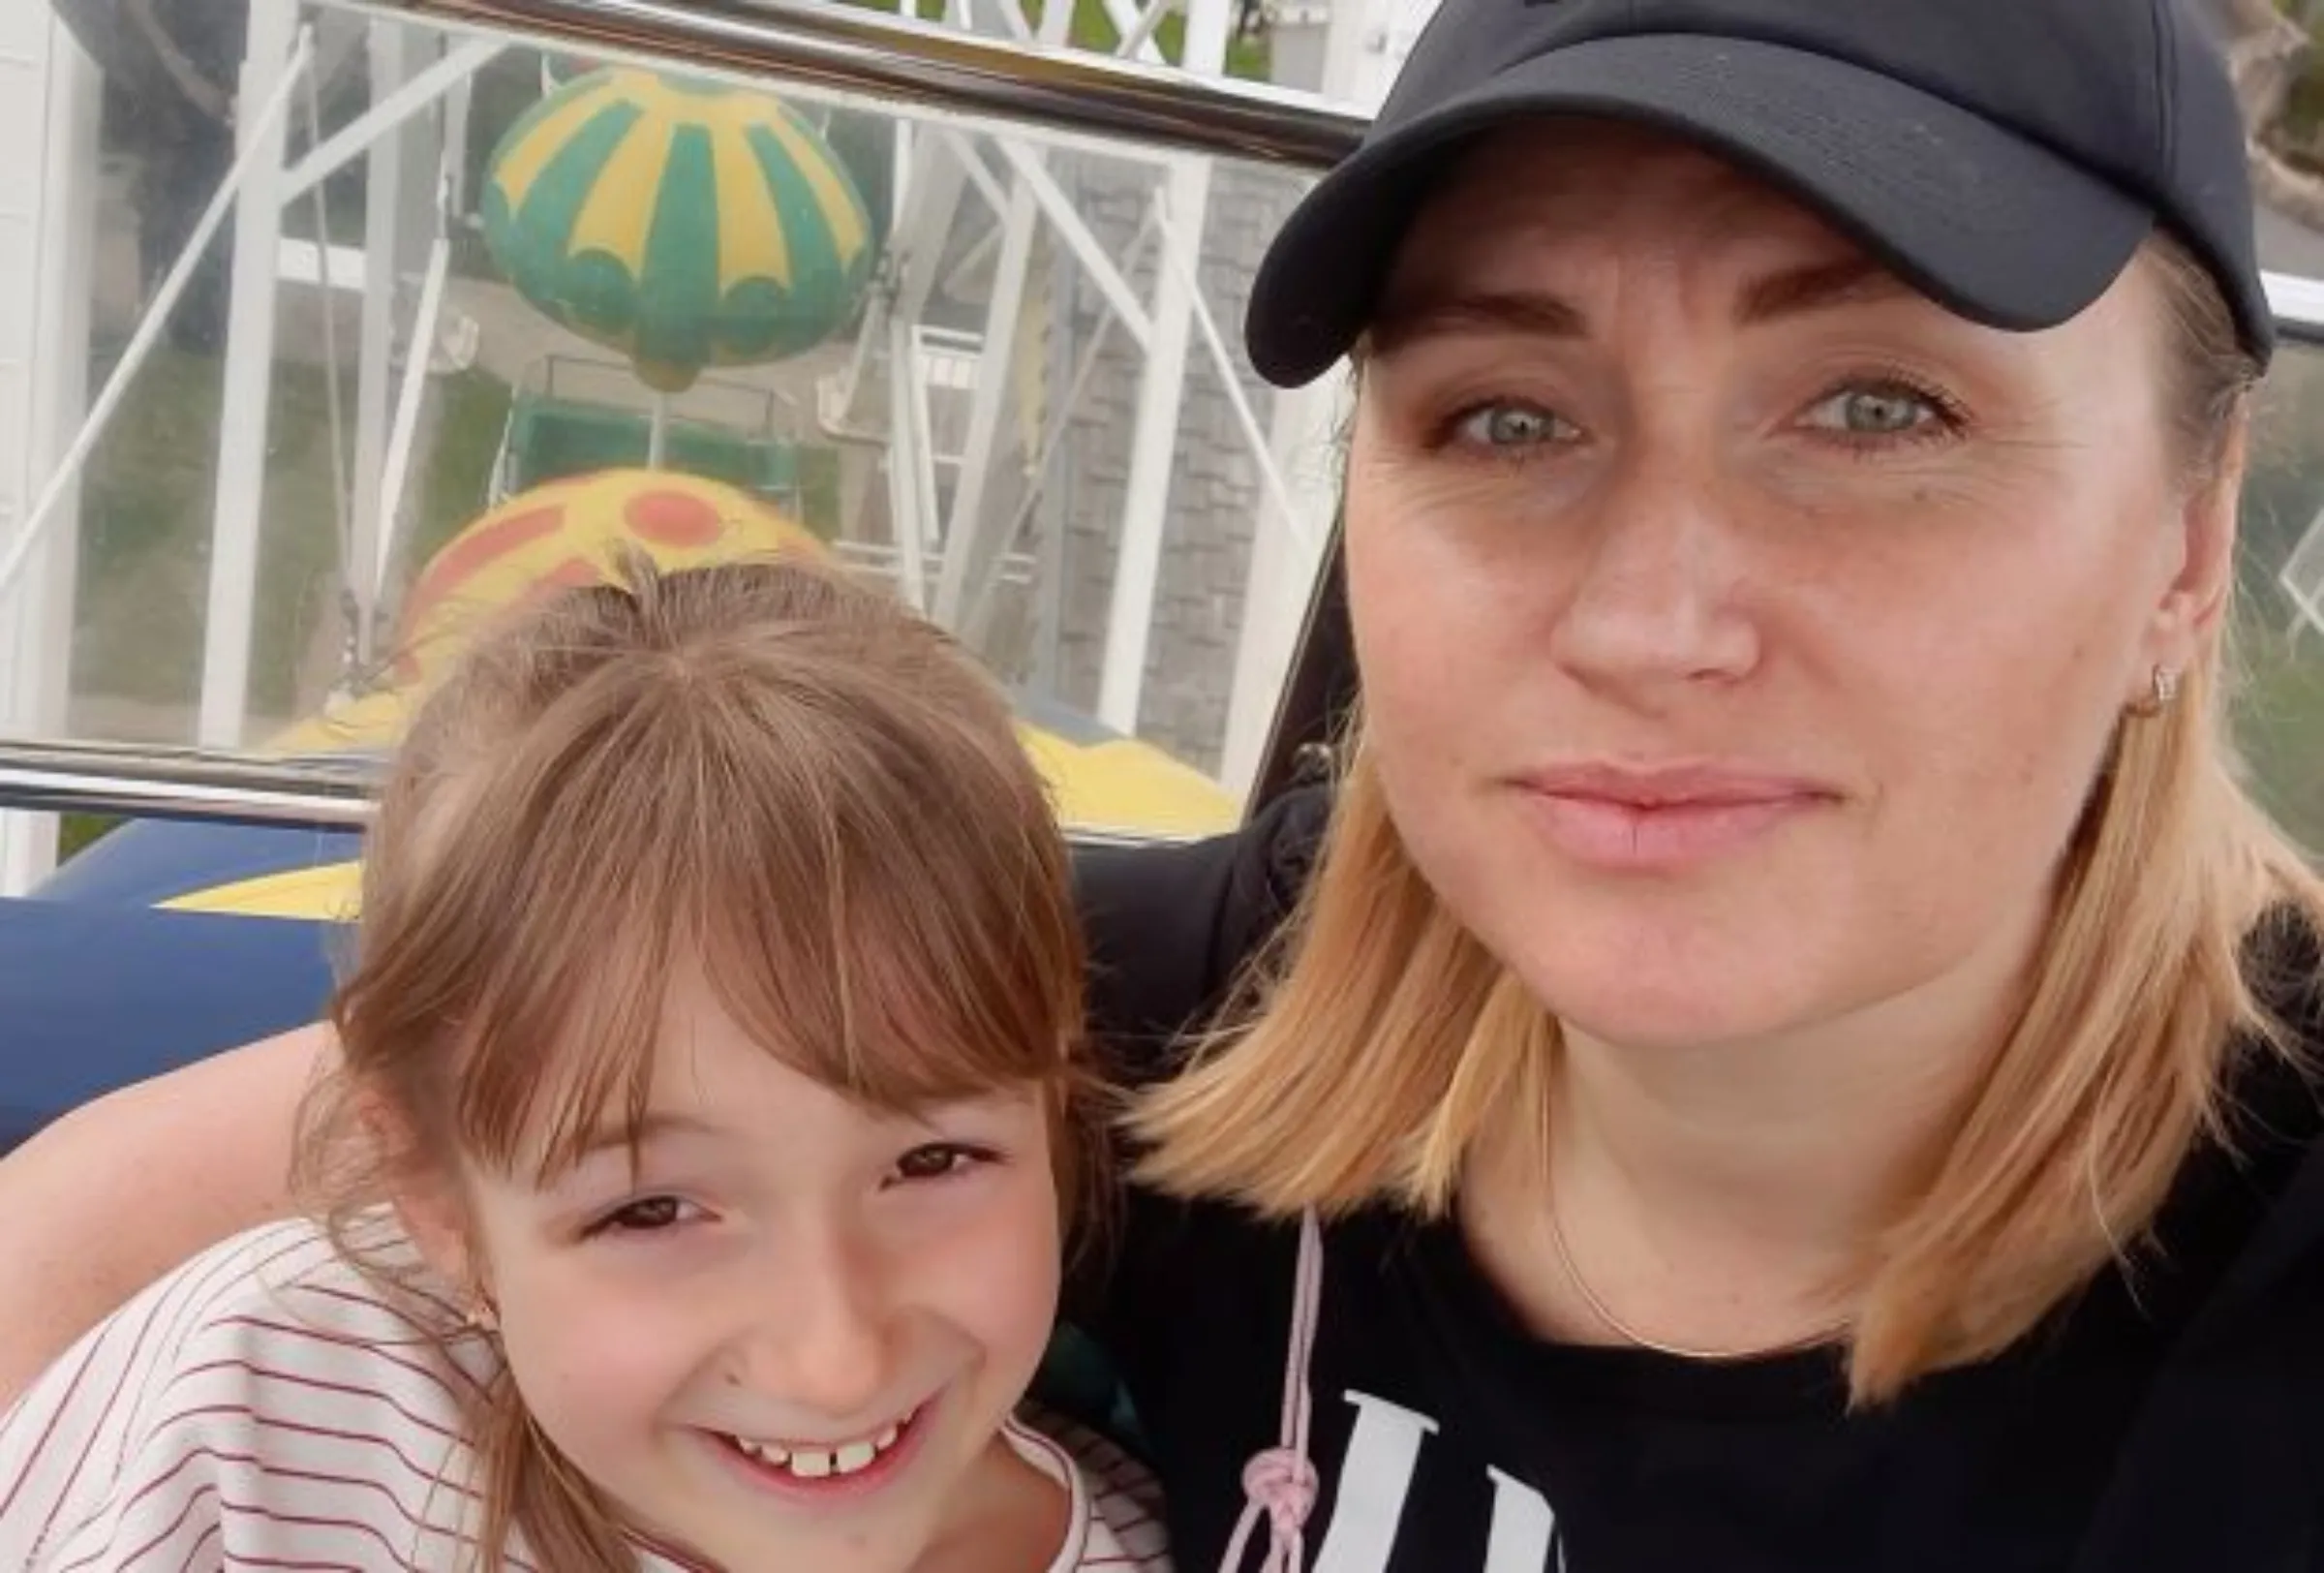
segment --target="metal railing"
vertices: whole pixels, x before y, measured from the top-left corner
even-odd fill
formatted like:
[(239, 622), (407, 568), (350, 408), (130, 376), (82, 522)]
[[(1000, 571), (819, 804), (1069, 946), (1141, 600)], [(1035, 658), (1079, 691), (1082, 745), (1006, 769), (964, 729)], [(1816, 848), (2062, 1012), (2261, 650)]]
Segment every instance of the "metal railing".
[[(789, 0), (362, 0), (346, 8), (387, 18), (524, 36), (528, 41), (709, 69), (779, 77), (894, 101), (1298, 168), (1326, 169), (1355, 145), (1366, 122), (1309, 94), (1236, 81), (1195, 79), (1156, 67), (1086, 54), (1043, 50), (867, 11)], [(0, 738), (0, 808), (94, 813), (321, 829), (359, 828), (378, 784), (377, 767), (316, 764), (172, 749)], [(2324, 281), (2270, 274), (2270, 296), (2286, 338), (2324, 345)]]
[[(1369, 121), (1316, 95), (1251, 82), (1191, 77), (1164, 68), (1077, 51), (1046, 50), (864, 9), (796, 0), (330, 0), (369, 15), (505, 33), (657, 61), (783, 78), (900, 102), (1316, 170), (1326, 170), (1353, 149)], [(2324, 281), (2270, 273), (2269, 294), (2286, 338), (2324, 345)]]
[(376, 761), (283, 761), (186, 749), (0, 738), (0, 807), (62, 813), (91, 813), (323, 830), (359, 828), (367, 821), (382, 774)]
[[(360, 830), (367, 827), (385, 768), (378, 758), (271, 760), (211, 751), (0, 738), (0, 808), (64, 813), (83, 813), (316, 831)], [(1187, 836), (1121, 832), (1098, 826), (1065, 826), (1068, 841), (1086, 846), (1183, 841)]]
[(350, 0), (345, 8), (380, 16), (508, 33), (580, 49), (785, 79), (903, 103), (1032, 123), (1043, 128), (1321, 170), (1353, 148), (1367, 121), (1314, 95), (1265, 84), (1193, 77), (1166, 68), (1079, 51), (1048, 50), (882, 13), (800, 0)]

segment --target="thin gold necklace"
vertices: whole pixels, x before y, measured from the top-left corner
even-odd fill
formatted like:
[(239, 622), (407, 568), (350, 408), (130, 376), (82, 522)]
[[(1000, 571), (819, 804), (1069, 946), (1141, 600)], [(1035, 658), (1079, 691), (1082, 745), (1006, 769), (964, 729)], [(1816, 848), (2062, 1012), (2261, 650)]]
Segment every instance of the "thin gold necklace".
[(1707, 1350), (1670, 1343), (1645, 1336), (1617, 1315), (1591, 1287), (1575, 1262), (1553, 1201), (1546, 1206), (1547, 1230), (1562, 1272), (1597, 1318), (1623, 1341), (1650, 1352), (1698, 1363), (1736, 1363), (1798, 1353), (1834, 1342), (1846, 1329), (1846, 1321), (1838, 1321), (1815, 1333), (1782, 1344), (1752, 1350)]

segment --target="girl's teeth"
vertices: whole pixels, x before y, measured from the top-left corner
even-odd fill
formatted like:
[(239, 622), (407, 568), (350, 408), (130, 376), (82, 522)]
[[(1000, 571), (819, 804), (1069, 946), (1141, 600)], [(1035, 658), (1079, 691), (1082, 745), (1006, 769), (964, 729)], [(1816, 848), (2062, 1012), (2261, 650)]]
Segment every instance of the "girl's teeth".
[(902, 1427), (891, 1425), (871, 1440), (850, 1443), (835, 1450), (806, 1448), (788, 1449), (779, 1444), (762, 1442), (737, 1436), (732, 1439), (739, 1450), (761, 1463), (784, 1469), (796, 1477), (811, 1480), (853, 1474), (867, 1468), (898, 1441)]

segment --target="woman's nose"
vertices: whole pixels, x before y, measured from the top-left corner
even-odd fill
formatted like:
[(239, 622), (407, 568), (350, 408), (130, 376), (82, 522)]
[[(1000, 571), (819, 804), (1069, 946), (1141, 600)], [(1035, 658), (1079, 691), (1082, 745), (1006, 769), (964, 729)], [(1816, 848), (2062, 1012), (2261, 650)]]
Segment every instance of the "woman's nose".
[(1714, 478), (1694, 474), (1686, 467), (1646, 462), (1633, 465), (1600, 499), (1556, 613), (1551, 642), (1558, 663), (1583, 685), (1642, 699), (1665, 685), (1692, 686), (1740, 677), (1758, 660), (1758, 636), (1740, 603), (1740, 545), (1723, 512)]

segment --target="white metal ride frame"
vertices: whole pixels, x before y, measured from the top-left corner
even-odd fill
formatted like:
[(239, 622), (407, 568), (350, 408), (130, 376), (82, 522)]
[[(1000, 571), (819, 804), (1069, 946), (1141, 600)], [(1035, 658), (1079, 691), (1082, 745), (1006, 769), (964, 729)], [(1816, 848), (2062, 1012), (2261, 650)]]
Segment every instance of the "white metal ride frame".
[(2310, 632), (2324, 634), (2324, 512), (2320, 510), (2287, 558), (2278, 574), (2278, 585), (2296, 608), (2296, 620), (2291, 634), (2296, 639)]
[[(370, 112), (311, 152), (295, 170), (287, 168), (289, 111), (315, 66), (315, 44), (294, 0), (252, 0), (234, 164), (147, 309), (98, 399), (45, 482), (42, 497), (0, 557), (0, 602), (53, 525), (69, 516), (77, 474), (149, 352), (230, 204), (235, 216), (232, 287), (226, 350), (198, 742), (228, 748), (242, 742), (271, 392), (277, 285), (284, 277), (305, 275), (323, 288), (326, 308), (341, 284), (363, 295), (352, 549), (341, 568), (349, 593), (367, 620), (376, 604), (402, 477), (395, 469), (384, 390), (391, 358), (399, 210), (412, 206), (412, 169), (399, 158), (397, 132), (449, 91), (457, 100), (473, 73), (505, 46), (492, 42), (464, 44), (431, 68), (397, 83), (403, 61), (396, 24), (374, 23), (373, 71), (391, 84)], [(369, 249), (352, 262), (337, 246), (284, 239), (283, 211), (344, 164), (371, 154)], [(93, 139), (68, 178), (86, 186), (96, 163)], [(61, 307), (44, 318), (53, 324), (80, 323), (78, 343), (86, 345), (85, 306), (77, 318)], [(428, 338), (416, 335), (413, 378), (424, 374)], [(61, 650), (71, 635), (68, 626), (52, 632), (46, 647)], [(440, 231), (434, 261), (439, 277), (445, 248)], [(52, 407), (78, 410), (77, 395)], [(0, 5), (40, 4), (43, 0), (0, 0)], [(433, 333), (423, 308), (420, 334)], [(73, 274), (86, 289), (86, 266)]]
[[(974, 622), (1029, 510), (992, 518), (990, 478), (1006, 440), (1007, 361), (1024, 298), (1033, 231), (1042, 219), (1092, 278), (1118, 326), (1147, 353), (1107, 650), (1100, 717), (1125, 732), (1135, 728), (1163, 543), (1189, 339), (1203, 308), (1193, 290), (1209, 183), (1208, 158), (1112, 145), (1110, 155), (1150, 158), (1168, 170), (1160, 237), (1167, 251), (1150, 310), (1042, 165), (1043, 146), (1090, 142), (1024, 127), (996, 138), (1008, 168), (1006, 193), (955, 131), (907, 126), (919, 148), (901, 190), (895, 234), (904, 258), (904, 284), (892, 311), (868, 313), (866, 330), (883, 335), (893, 387), (887, 425), (900, 585), (945, 622)], [(465, 83), (502, 46), (468, 42), (424, 64), (426, 30), (373, 23), (374, 108), (285, 170), (277, 127), (236, 210), (236, 258), (198, 739), (208, 746), (240, 744), (248, 682), (272, 351), (272, 301), (280, 273), (282, 207), (353, 156), (371, 157), (353, 475), (352, 562), (344, 566), (365, 653), (394, 536), (432, 322), (415, 324), (403, 394), (384, 416), (396, 281), (409, 276), (413, 256), (402, 235), (413, 182), (431, 172), (394, 134), (448, 93), (452, 121), (464, 118)], [(957, 457), (951, 507), (939, 521), (921, 369), (934, 365), (918, 337), (921, 315), (963, 190), (973, 188), (997, 204), (1005, 222), (973, 387), (968, 444)], [(1290, 494), (1246, 408), (1238, 412), (1267, 487), (1261, 537), (1290, 535), (1294, 559), (1313, 561), (1328, 509), (1301, 520), (1287, 510)], [(1064, 47), (1070, 7), (1049, 7), (1037, 31), (1014, 0), (953, 0), (952, 23), (1052, 48)], [(244, 102), (279, 79), (297, 0), (254, 0)], [(1234, 0), (1188, 0), (1184, 69), (1197, 76), (1222, 74)], [(1126, 56), (1159, 62), (1153, 29), (1181, 0), (1104, 0)], [(1292, 588), (1246, 608), (1245, 638), (1264, 629), (1287, 655), (1301, 596)], [(422, 278), (421, 316), (439, 296), (446, 243), (440, 230)], [(1203, 333), (1227, 384), (1236, 380), (1213, 323)]]
[[(0, 300), (0, 558), (23, 553), (14, 585), (0, 573), (0, 733), (59, 735), (64, 731), (77, 552), (74, 535), (56, 531), (34, 542), (35, 498), (57, 473), (84, 402), (96, 220), (100, 94), (99, 74), (45, 0), (0, 0), (0, 78), (8, 84), (0, 114), (13, 154), (0, 180), (0, 251), (10, 277), (22, 283)], [(55, 821), (46, 815), (0, 812), (0, 896), (20, 895), (50, 872), (56, 856)], [(69, 479), (53, 508), (76, 514)]]
[[(884, 430), (896, 579), (902, 594), (941, 622), (977, 637), (991, 609), (991, 593), (1027, 522), (1103, 337), (1118, 329), (1145, 355), (1100, 680), (1099, 720), (1127, 734), (1137, 726), (1163, 556), (1191, 336), (1199, 329), (1260, 473), (1263, 494), (1254, 532), (1253, 596), (1246, 600), (1232, 715), (1269, 719), (1331, 514), (1328, 485), (1293, 490), (1245, 395), (1222, 332), (1202, 299), (1197, 279), (1212, 167), (1208, 158), (1120, 143), (1100, 147), (1107, 156), (1155, 165), (1163, 186), (1139, 236), (1120, 254), (1111, 256), (1043, 162), (1048, 138), (1014, 128), (986, 138), (1004, 163), (1005, 185), (958, 128), (904, 126), (899, 146), (892, 297), (866, 313), (854, 362), (826, 412), (827, 425), (861, 425), (855, 406), (869, 391), (868, 367), (884, 355), (889, 377)], [(1033, 284), (1034, 237), (1043, 223), (1095, 287), (1107, 309), (1059, 400), (1055, 388), (1027, 468), (1028, 496), (1012, 510), (993, 507), (992, 477), (1007, 453), (1010, 365)], [(959, 453), (937, 451), (927, 415), (930, 385), (953, 385), (958, 352), (934, 348), (919, 325), (964, 200), (973, 192), (999, 222), (988, 242), (996, 259), (972, 377), (968, 439)], [(951, 24), (1061, 48), (1067, 7), (1046, 8), (1039, 36), (1014, 0), (952, 0)], [(1194, 76), (1223, 75), (1233, 0), (1188, 0), (1183, 70)], [(1156, 0), (1141, 13), (1126, 0), (1107, 0), (1124, 56), (1155, 61), (1154, 30), (1179, 0)], [(1149, 237), (1162, 249), (1150, 307), (1127, 276)], [(1256, 766), (1257, 744), (1238, 751), (1231, 736), (1226, 783), (1238, 790)], [(953, 476), (949, 507), (942, 507), (939, 472)], [(1044, 585), (1044, 603), (1054, 610), (1055, 585)], [(1043, 558), (1055, 565), (1056, 542), (1045, 541)]]
[[(1152, 621), (1187, 354), (1197, 325), (1226, 383), (1240, 394), (1221, 338), (1194, 290), (1210, 178), (1208, 159), (1024, 126), (993, 138), (1006, 166), (997, 178), (943, 116), (905, 113), (894, 238), (902, 277), (891, 308), (867, 313), (865, 349), (887, 357), (891, 398), (885, 420), (900, 584), (938, 615), (973, 622), (1031, 510), (989, 509), (990, 478), (1006, 440), (1007, 365), (1040, 223), (1088, 275), (1110, 309), (1105, 331), (1120, 330), (1147, 354), (1103, 677), (1101, 718), (1125, 732), (1135, 728)], [(213, 206), (212, 225), (232, 201), (234, 245), (197, 741), (217, 748), (244, 742), (279, 283), (296, 277), (362, 293), (345, 583), (365, 655), (392, 550), (447, 251), (443, 223), (458, 211), (456, 138), (443, 136), (441, 162), (408, 139), (414, 120), (443, 103), (451, 129), (464, 122), (468, 82), (505, 45), (490, 40), (450, 43), (429, 29), (383, 21), (369, 23), (374, 107), (291, 164), (287, 113), (313, 57), (297, 0), (253, 0), (239, 102), (262, 108), (240, 121), (236, 166)], [(940, 521), (921, 368), (933, 365), (919, 321), (963, 195), (972, 190), (1002, 216), (995, 279), (977, 358), (968, 443), (957, 456), (951, 508)], [(1130, 256), (1111, 257), (1043, 165), (1043, 147), (1077, 146), (1158, 164), (1167, 175), (1149, 236), (1165, 249), (1149, 307), (1126, 279)], [(1237, 412), (1266, 483), (1253, 577), (1271, 560), (1312, 563), (1330, 509), (1292, 495), (1246, 405)], [(283, 211), (353, 158), (370, 161), (363, 251), (284, 240)], [(1187, 0), (1186, 70), (1199, 76), (1222, 73), (1234, 0)], [(979, 0), (981, 18), (955, 0), (954, 23), (1059, 48), (1069, 7), (1049, 7), (1039, 38), (1016, 0)], [(1272, 593), (1246, 603), (1244, 640), (1288, 653), (1303, 596), (1278, 572)], [(1153, 29), (1180, 0), (1105, 0), (1126, 54), (1156, 62)], [(399, 286), (420, 271), (420, 319), (407, 336), (405, 385), (392, 387)], [(1282, 663), (1253, 664), (1238, 712), (1269, 712)], [(116, 402), (169, 301), (163, 298), (107, 391)], [(64, 470), (83, 459), (108, 408), (95, 411)], [(1062, 429), (1054, 419), (1035, 470), (1045, 466)], [(439, 221), (429, 245), (410, 231), (428, 216)], [(48, 511), (70, 513), (61, 485)]]

